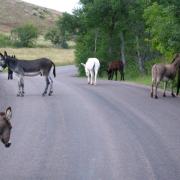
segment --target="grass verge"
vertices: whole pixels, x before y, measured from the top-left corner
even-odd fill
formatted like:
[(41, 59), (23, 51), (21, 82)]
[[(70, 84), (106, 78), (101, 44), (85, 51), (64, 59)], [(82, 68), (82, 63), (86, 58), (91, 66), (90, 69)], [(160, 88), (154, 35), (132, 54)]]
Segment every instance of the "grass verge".
[(74, 64), (74, 60), (75, 58), (74, 53), (74, 49), (67, 49), (49, 48), (0, 48), (0, 51), (3, 55), (4, 51), (7, 51), (8, 55), (14, 55), (19, 59), (29, 60), (36, 59), (43, 57), (49, 58), (50, 59), (57, 65), (65, 65)]

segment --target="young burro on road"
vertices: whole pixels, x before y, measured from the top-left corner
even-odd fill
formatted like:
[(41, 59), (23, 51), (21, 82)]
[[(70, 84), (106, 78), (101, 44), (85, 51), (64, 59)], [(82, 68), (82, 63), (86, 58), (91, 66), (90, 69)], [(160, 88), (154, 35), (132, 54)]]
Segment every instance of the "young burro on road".
[(7, 66), (14, 72), (17, 74), (18, 78), (18, 86), (19, 90), (17, 96), (24, 96), (24, 76), (31, 76), (29, 77), (40, 75), (45, 76), (46, 84), (45, 90), (44, 91), (42, 95), (45, 96), (47, 93), (49, 85), (50, 85), (50, 89), (48, 94), (49, 96), (52, 95), (53, 91), (53, 81), (51, 77), (50, 78), (50, 73), (52, 66), (54, 67), (53, 70), (54, 77), (56, 76), (55, 65), (51, 60), (46, 58), (42, 58), (34, 60), (19, 60), (15, 58), (9, 57), (5, 51), (3, 56), (0, 52), (0, 65), (3, 69)]
[(12, 116), (12, 112), (11, 107), (8, 107), (5, 112), (0, 112), (0, 139), (5, 146), (6, 147), (10, 147), (11, 143), (10, 142), (10, 136), (12, 127), (11, 124), (10, 120)]
[(81, 63), (81, 65), (83, 65), (85, 69), (86, 75), (88, 78), (88, 84), (95, 85), (96, 85), (97, 78), (99, 67), (100, 69), (100, 63), (98, 59), (96, 58), (88, 58), (87, 62), (85, 63), (87, 64)]

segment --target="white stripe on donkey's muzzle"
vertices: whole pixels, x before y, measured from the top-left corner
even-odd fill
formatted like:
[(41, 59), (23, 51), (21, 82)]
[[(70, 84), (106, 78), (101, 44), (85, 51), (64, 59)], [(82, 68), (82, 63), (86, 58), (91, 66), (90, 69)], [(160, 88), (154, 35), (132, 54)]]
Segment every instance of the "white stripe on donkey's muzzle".
[(0, 72), (4, 71), (3, 70), (3, 67), (1, 65), (0, 67)]

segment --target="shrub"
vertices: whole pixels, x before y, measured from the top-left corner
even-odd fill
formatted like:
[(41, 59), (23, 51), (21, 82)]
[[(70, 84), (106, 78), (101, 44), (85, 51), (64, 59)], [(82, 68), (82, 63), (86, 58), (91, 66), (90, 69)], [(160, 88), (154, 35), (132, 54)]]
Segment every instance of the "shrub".
[(12, 46), (12, 43), (9, 36), (2, 34), (0, 34), (0, 47), (7, 47)]
[(33, 47), (37, 39), (38, 35), (38, 31), (37, 27), (33, 26), (35, 25), (30, 24), (26, 24), (26, 25), (19, 27), (16, 28), (12, 30), (11, 35), (12, 33), (12, 38), (15, 42), (15, 45), (19, 47)]

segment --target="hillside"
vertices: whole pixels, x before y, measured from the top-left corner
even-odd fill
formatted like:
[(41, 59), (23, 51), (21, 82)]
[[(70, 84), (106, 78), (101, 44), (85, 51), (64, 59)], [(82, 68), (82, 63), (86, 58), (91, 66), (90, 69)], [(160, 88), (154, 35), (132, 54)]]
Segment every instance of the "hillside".
[(58, 16), (62, 14), (60, 12), (42, 7), (38, 6), (19, 0), (0, 0), (0, 32), (10, 32), (12, 28), (22, 25), (26, 23), (31, 23), (37, 26), (41, 32), (45, 31), (54, 24), (55, 21), (57, 20)]

